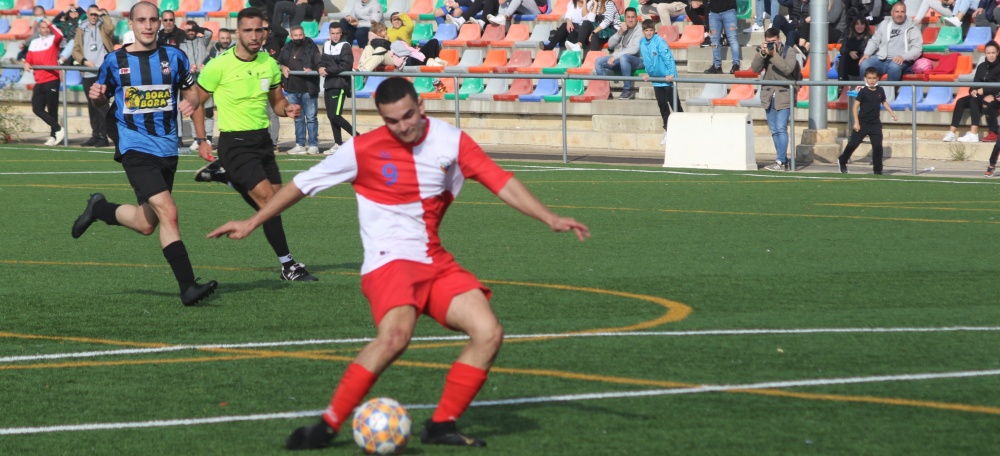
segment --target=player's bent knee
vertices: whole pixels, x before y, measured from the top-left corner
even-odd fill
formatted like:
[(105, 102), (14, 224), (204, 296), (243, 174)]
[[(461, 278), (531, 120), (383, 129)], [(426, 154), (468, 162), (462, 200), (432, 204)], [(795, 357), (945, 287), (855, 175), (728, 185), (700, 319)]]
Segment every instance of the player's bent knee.
[(388, 355), (397, 355), (405, 351), (412, 337), (412, 331), (404, 328), (390, 328), (384, 331), (380, 331), (376, 338), (384, 353)]

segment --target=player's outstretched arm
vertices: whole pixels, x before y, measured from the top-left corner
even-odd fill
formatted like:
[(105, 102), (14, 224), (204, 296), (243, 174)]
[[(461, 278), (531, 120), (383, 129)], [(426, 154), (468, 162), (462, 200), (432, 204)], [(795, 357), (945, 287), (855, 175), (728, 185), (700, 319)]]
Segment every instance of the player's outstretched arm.
[(241, 221), (230, 221), (209, 233), (207, 238), (215, 238), (226, 236), (231, 239), (243, 239), (264, 222), (280, 214), (285, 210), (289, 208), (305, 197), (293, 181), (285, 185), (251, 218)]
[(512, 177), (498, 193), (498, 197), (510, 206), (531, 217), (540, 220), (556, 232), (574, 231), (581, 242), (590, 237), (590, 233), (588, 227), (572, 218), (557, 216), (542, 203), (516, 178)]

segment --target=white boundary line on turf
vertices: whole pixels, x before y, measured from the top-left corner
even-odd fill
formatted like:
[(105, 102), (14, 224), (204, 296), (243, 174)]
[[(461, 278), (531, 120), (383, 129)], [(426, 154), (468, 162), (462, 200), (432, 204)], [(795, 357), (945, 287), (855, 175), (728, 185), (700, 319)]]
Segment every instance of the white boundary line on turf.
[[(518, 339), (541, 338), (555, 339), (593, 337), (636, 337), (659, 336), (675, 337), (694, 336), (785, 335), (837, 333), (919, 333), (942, 332), (989, 332), (1000, 331), (1000, 327), (953, 326), (954, 327), (910, 327), (888, 328), (817, 328), (795, 329), (749, 329), (674, 331), (616, 332), (607, 332), (576, 334), (539, 334), (505, 335), (505, 339), (514, 340)], [(350, 338), (348, 339), (321, 339), (294, 341), (261, 342), (232, 344), (177, 345), (173, 346), (50, 354), (1, 357), (0, 363), (109, 356), (136, 354), (147, 354), (191, 350), (257, 348), (314, 345), (365, 343), (370, 342), (373, 338)], [(455, 336), (433, 336), (412, 338), (412, 342), (466, 341), (466, 336)]]
[[(472, 402), (471, 407), (483, 407), (538, 403), (562, 402), (624, 398), (710, 393), (739, 390), (770, 389), (872, 383), (968, 378), (1000, 375), (1000, 370), (982, 370), (980, 371), (964, 371), (856, 377), (798, 380), (722, 385), (704, 385), (695, 387), (636, 391), (593, 393), (519, 398)], [(16, 435), (74, 431), (113, 430), (135, 428), (147, 428), (177, 426), (185, 426), (231, 422), (271, 420), (276, 419), (293, 419), (319, 416), (324, 410), (305, 411), (204, 418), (161, 420), (138, 422), (102, 423), (34, 427), (0, 428), (0, 435)], [(410, 410), (435, 408), (437, 404), (410, 404), (404, 406)]]

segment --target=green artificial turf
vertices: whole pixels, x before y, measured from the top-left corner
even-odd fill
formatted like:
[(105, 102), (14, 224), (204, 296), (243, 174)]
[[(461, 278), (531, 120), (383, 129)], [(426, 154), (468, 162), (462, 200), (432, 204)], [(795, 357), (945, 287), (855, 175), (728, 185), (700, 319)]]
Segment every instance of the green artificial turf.
[[(470, 180), (440, 227), (443, 244), (494, 291), (493, 306), (509, 337), (483, 390), (459, 424), (465, 432), (488, 440), (488, 450), (426, 446), (415, 437), (403, 454), (581, 455), (586, 454), (994, 454), (999, 446), (1000, 310), (993, 291), (1000, 268), (991, 249), (1000, 224), (1000, 184), (982, 179), (691, 171), (621, 166), (502, 162), (555, 211), (588, 224), (594, 236), (583, 244), (522, 215)], [(70, 238), (70, 226), (94, 191), (122, 204), (135, 202), (124, 175), (107, 151), (5, 146), (0, 151), (0, 454), (281, 454), (284, 437), (325, 408), (344, 367), (375, 331), (357, 276), (362, 256), (354, 194), (347, 184), (302, 201), (282, 216), (293, 255), (321, 280), (317, 283), (280, 282), (278, 263), (260, 231), (241, 241), (204, 238), (214, 227), (252, 213), (232, 188), (192, 180), (201, 159), (182, 155), (174, 191), (184, 239), (197, 275), (221, 286), (201, 307), (183, 308), (157, 239), (97, 222), (79, 239)], [(450, 332), (425, 319), (407, 353), (379, 379), (370, 396), (391, 396), (409, 407), (418, 433), (439, 398), (445, 372), (462, 347)], [(278, 157), (286, 179), (318, 162), (318, 158)], [(129, 349), (251, 343), (259, 346), (122, 353)], [(359, 454), (349, 435), (341, 435), (327, 454)], [(43, 358), (90, 351), (95, 356)], [(269, 343), (315, 340), (299, 346)], [(204, 423), (224, 416), (234, 421)]]

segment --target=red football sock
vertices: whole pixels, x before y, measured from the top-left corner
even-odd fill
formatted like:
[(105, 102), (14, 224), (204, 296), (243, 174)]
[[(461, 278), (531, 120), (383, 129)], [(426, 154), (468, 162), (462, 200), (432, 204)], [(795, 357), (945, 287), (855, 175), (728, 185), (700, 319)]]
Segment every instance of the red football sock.
[(323, 416), (325, 420), (335, 431), (339, 432), (342, 424), (345, 420), (349, 419), (353, 409), (359, 405), (379, 377), (360, 365), (352, 362), (345, 372), (332, 398), (329, 406)]
[(454, 362), (446, 378), (445, 386), (439, 404), (432, 418), (432, 422), (456, 421), (468, 407), (487, 379), (487, 371), (465, 364)]

